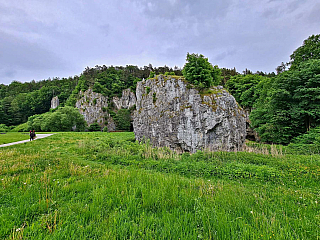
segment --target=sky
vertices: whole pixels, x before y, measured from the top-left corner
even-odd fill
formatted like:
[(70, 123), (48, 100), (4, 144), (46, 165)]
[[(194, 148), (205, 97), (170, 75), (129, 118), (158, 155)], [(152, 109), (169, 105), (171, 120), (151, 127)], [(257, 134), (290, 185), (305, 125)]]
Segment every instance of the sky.
[(320, 34), (320, 0), (314, 0), (125, 0), (8, 0), (0, 0), (0, 83), (8, 84), (14, 80), (22, 82), (36, 81), (56, 77), (65, 77), (80, 75), (87, 66), (92, 67), (99, 65), (135, 65), (142, 67), (150, 63), (154, 66), (184, 67), (187, 52), (203, 54), (212, 64), (221, 67), (236, 68), (239, 73), (247, 68), (254, 72), (258, 71), (271, 72), (283, 62), (288, 62), (293, 51), (303, 44), (303, 40), (314, 34)]

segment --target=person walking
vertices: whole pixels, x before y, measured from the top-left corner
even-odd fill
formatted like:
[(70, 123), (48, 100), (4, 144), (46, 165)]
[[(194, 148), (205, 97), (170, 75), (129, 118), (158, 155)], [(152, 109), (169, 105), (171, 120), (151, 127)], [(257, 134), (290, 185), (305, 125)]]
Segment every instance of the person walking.
[(30, 134), (30, 141), (34, 140), (33, 139), (32, 135), (33, 137), (33, 133), (30, 129), (29, 136)]
[(34, 140), (36, 137), (35, 130), (33, 130), (32, 138), (33, 136), (32, 140)]

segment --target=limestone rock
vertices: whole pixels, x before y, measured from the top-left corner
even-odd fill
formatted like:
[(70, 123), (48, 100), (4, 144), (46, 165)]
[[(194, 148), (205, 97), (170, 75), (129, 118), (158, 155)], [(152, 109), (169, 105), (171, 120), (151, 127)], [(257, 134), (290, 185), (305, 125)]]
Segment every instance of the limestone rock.
[(128, 109), (136, 105), (136, 97), (134, 93), (130, 89), (127, 89), (123, 90), (121, 98), (115, 97), (113, 97), (113, 101), (115, 106), (118, 110), (122, 108)]
[(155, 78), (144, 81), (138, 82), (136, 92), (137, 101), (134, 116), (133, 126), (136, 139), (140, 141), (144, 138), (149, 139), (154, 146), (169, 147), (174, 150), (194, 152), (197, 150), (209, 149), (210, 150), (225, 150), (230, 151), (237, 150), (241, 150), (245, 140), (246, 132), (246, 120), (244, 111), (238, 105), (233, 96), (220, 86), (212, 88), (207, 94), (200, 95), (198, 91), (190, 86), (184, 79), (171, 76), (165, 77), (161, 75)]
[(59, 101), (58, 96), (56, 96), (52, 98), (51, 103), (51, 109), (54, 109), (58, 107), (59, 105)]
[(93, 92), (91, 88), (88, 89), (88, 90), (84, 92), (80, 91), (80, 98), (76, 103), (76, 108), (78, 108), (80, 112), (84, 117), (86, 122), (90, 125), (95, 122), (97, 122), (100, 126), (104, 126), (105, 124), (105, 118), (106, 112), (102, 111), (108, 107), (108, 97), (103, 96), (102, 94)]

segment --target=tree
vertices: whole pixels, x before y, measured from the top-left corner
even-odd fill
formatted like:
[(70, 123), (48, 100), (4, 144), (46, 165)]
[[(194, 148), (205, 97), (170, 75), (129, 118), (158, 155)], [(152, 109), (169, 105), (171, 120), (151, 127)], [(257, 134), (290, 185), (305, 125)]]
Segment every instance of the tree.
[(259, 96), (257, 89), (258, 84), (266, 78), (262, 76), (258, 75), (249, 74), (247, 75), (240, 75), (240, 74), (231, 77), (226, 84), (226, 86), (229, 91), (235, 98), (239, 104), (247, 109), (251, 109)]
[(210, 88), (213, 84), (213, 78), (212, 73), (214, 69), (212, 65), (208, 62), (208, 58), (206, 58), (201, 54), (197, 54), (193, 53), (191, 54), (187, 53), (187, 55), (186, 59), (187, 63), (185, 64), (182, 72), (187, 81), (193, 84), (202, 89), (205, 88)]
[(37, 131), (72, 131), (75, 126), (77, 131), (82, 131), (85, 129), (86, 123), (83, 116), (79, 113), (78, 109), (72, 107), (66, 106), (68, 107), (63, 107), (53, 112), (49, 112), (42, 114), (29, 117), (28, 122), (30, 129), (34, 129)]
[(290, 60), (291, 65), (290, 69), (297, 69), (302, 62), (312, 59), (320, 59), (320, 34), (316, 35), (311, 35), (308, 39), (304, 40), (303, 45), (296, 49), (290, 57), (291, 61)]
[(313, 59), (300, 63), (298, 67), (291, 69), (280, 74), (265, 88), (268, 89), (267, 94), (261, 94), (250, 116), (253, 125), (256, 129), (261, 137), (262, 141), (278, 143), (290, 143), (291, 139), (310, 130), (310, 128), (318, 126), (320, 122), (320, 60)]
[(97, 123), (93, 123), (89, 126), (88, 130), (92, 132), (95, 131), (101, 131), (101, 126)]

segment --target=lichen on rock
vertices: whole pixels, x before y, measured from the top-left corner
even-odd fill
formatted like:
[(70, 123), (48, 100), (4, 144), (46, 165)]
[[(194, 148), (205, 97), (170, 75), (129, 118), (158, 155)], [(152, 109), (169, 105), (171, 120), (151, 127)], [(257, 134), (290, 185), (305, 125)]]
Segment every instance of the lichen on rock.
[[(192, 87), (182, 78), (161, 75), (154, 78), (138, 82), (136, 92), (137, 101), (134, 116), (133, 126), (136, 139), (140, 141), (144, 138), (149, 139), (154, 146), (167, 147), (182, 152), (184, 151), (193, 152), (206, 149), (213, 150), (226, 150), (228, 151), (241, 150), (245, 140), (246, 130), (246, 121), (243, 110), (239, 107), (233, 96), (220, 86), (214, 87), (204, 94), (200, 94), (198, 90)], [(147, 95), (145, 88), (151, 89)]]

